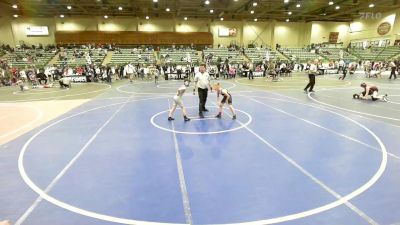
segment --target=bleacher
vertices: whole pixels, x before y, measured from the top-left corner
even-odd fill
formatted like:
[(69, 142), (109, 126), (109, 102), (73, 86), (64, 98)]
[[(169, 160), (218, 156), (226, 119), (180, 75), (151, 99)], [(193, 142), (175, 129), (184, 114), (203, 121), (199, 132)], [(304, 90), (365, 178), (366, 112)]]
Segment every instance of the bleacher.
[(248, 48), (244, 50), (246, 55), (253, 63), (258, 63), (264, 61), (265, 61), (267, 56), (269, 57), (269, 60), (276, 60), (277, 58), (277, 53), (274, 51), (270, 49), (260, 48)]
[(7, 54), (7, 52), (5, 50), (1, 49), (0, 50), (0, 58)]
[(340, 58), (340, 54), (341, 50), (343, 54), (343, 60), (348, 61), (352, 61), (357, 60), (357, 57), (354, 56), (348, 53), (345, 49), (337, 48), (320, 48), (318, 52), (321, 55), (329, 60), (333, 60), (338, 61)]
[(124, 64), (131, 63), (138, 64), (136, 63), (148, 65), (146, 64), (152, 64), (156, 63), (153, 50), (144, 52), (141, 52), (137, 49), (120, 49), (119, 51), (115, 51), (113, 55), (112, 56), (110, 63), (119, 65)]
[(183, 65), (188, 63), (188, 61), (192, 62), (193, 63), (199, 63), (199, 58), (198, 54), (196, 50), (175, 50), (175, 51), (163, 49), (161, 50), (160, 51), (160, 59), (167, 63), (171, 63), (179, 65)]
[(400, 46), (389, 46), (387, 47), (373, 47), (365, 49), (357, 48), (351, 48), (350, 51), (352, 54), (357, 55), (360, 59), (365, 60), (377, 60), (381, 61), (390, 59), (400, 54)]
[(104, 59), (106, 55), (102, 50), (98, 49), (76, 49), (81, 53), (85, 53), (79, 57), (76, 57), (73, 55), (75, 50), (73, 49), (63, 49), (66, 53), (66, 60), (62, 60), (58, 59), (56, 64), (59, 65), (66, 64), (73, 67), (78, 66), (86, 65), (87, 63), (85, 56), (86, 53), (92, 52), (91, 61), (95, 64), (101, 64)]
[(54, 52), (47, 52), (43, 50), (25, 49), (16, 49), (15, 52), (8, 54), (6, 58), (10, 65), (14, 66), (12, 67), (23, 68), (29, 66), (43, 67), (47, 65), (50, 60), (54, 57), (56, 53)]
[(320, 56), (315, 53), (304, 48), (280, 48), (279, 51), (291, 60), (301, 62), (305, 62), (314, 60), (319, 58)]
[(219, 58), (224, 62), (227, 58), (231, 63), (243, 63), (244, 61), (243, 57), (241, 56), (239, 51), (230, 51), (226, 48), (219, 48), (215, 49), (207, 49), (203, 50), (204, 56), (205, 58), (210, 55), (212, 55), (211, 63), (214, 64), (216, 64), (217, 63)]

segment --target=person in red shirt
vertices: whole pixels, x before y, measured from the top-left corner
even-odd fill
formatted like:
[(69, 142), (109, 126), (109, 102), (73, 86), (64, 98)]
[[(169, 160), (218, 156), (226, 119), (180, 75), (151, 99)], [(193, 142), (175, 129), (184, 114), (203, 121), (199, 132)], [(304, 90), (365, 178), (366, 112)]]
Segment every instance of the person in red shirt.
[(83, 73), (83, 68), (81, 67), (77, 67), (76, 72), (77, 75), (82, 75)]

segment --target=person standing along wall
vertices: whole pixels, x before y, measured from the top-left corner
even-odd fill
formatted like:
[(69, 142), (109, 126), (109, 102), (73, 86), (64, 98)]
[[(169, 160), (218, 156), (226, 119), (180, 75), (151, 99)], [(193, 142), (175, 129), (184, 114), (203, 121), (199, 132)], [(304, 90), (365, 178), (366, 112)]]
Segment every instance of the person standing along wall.
[(391, 73), (389, 79), (393, 78), (392, 77), (393, 75), (394, 79), (397, 79), (396, 72), (396, 65), (394, 61), (391, 61), (389, 65), (389, 66), (391, 69)]

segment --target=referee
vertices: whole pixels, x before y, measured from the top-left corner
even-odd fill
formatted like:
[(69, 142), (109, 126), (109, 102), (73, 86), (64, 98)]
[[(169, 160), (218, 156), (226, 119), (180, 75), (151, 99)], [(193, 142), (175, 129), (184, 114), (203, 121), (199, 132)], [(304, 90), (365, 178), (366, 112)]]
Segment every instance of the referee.
[(308, 72), (309, 79), (309, 83), (307, 85), (304, 89), (305, 94), (306, 93), (310, 92), (314, 92), (313, 87), (314, 89), (315, 81), (315, 76), (317, 75), (318, 69), (318, 60), (314, 60), (314, 62), (311, 62), (310, 65)]
[(199, 71), (195, 76), (194, 80), (195, 84), (193, 91), (194, 95), (197, 87), (199, 99), (199, 116), (200, 118), (204, 118), (203, 112), (207, 112), (208, 111), (205, 107), (207, 99), (208, 93), (208, 86), (212, 92), (212, 88), (210, 82), (210, 77), (208, 73), (206, 71), (205, 64), (200, 64)]

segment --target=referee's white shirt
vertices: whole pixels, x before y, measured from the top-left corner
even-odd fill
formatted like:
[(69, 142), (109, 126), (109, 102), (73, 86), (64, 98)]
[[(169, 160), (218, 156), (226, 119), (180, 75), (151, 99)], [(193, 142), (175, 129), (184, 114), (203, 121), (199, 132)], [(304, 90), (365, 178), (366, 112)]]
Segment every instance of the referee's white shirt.
[(205, 73), (198, 72), (195, 76), (194, 81), (197, 82), (197, 87), (203, 89), (207, 89), (208, 87), (208, 85), (210, 81), (210, 77), (208, 73), (209, 72), (203, 72)]
[(314, 74), (316, 74), (318, 70), (316, 65), (315, 64), (311, 64), (309, 69), (309, 73), (312, 74), (316, 75)]

